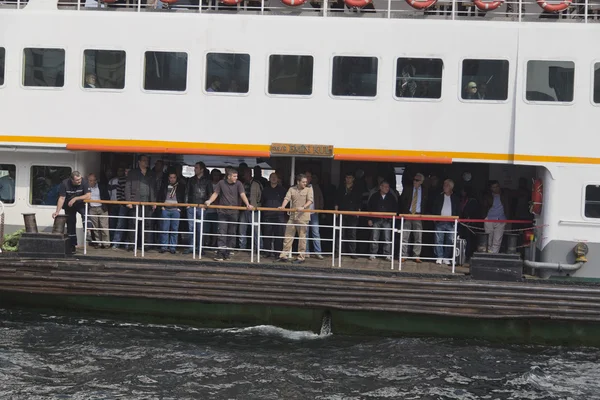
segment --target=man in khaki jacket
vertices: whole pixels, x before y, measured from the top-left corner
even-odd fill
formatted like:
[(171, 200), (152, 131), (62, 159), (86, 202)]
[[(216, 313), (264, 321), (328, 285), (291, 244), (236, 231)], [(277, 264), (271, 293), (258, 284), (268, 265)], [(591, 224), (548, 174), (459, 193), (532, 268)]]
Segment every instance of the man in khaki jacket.
[(313, 203), (314, 199), (313, 189), (309, 187), (306, 175), (302, 174), (297, 174), (296, 179), (297, 185), (290, 188), (287, 193), (279, 209), (285, 209), (288, 204), (290, 204), (290, 210), (289, 219), (286, 228), (283, 249), (277, 261), (283, 262), (287, 262), (292, 246), (295, 234), (298, 233), (299, 240), (298, 245), (298, 256), (294, 263), (302, 263), (305, 259), (307, 226), (310, 220), (310, 212), (304, 212), (304, 210), (308, 210)]

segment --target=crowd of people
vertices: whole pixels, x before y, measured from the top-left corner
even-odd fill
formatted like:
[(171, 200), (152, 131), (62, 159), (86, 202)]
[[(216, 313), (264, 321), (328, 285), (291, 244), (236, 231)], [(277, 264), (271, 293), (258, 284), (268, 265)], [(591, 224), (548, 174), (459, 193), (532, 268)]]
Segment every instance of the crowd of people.
[[(141, 155), (134, 169), (119, 168), (107, 184), (101, 184), (93, 173), (85, 177), (77, 171), (61, 183), (54, 217), (64, 209), (67, 219), (67, 229), (74, 252), (77, 245), (76, 226), (77, 212), (88, 225), (91, 243), (94, 247), (133, 250), (133, 244), (145, 244), (145, 251), (156, 250), (175, 254), (179, 246), (184, 254), (192, 253), (194, 247), (205, 254), (207, 249), (216, 250), (215, 260), (229, 260), (235, 249), (260, 251), (264, 258), (272, 257), (278, 262), (302, 263), (308, 255), (320, 259), (324, 258), (321, 243), (321, 220), (327, 216), (314, 211), (333, 207), (336, 211), (373, 213), (363, 215), (344, 213), (342, 234), (343, 240), (342, 253), (354, 259), (365, 255), (370, 261), (380, 257), (391, 261), (392, 219), (397, 214), (414, 216), (404, 220), (401, 248), (402, 256), (420, 263), (424, 232), (433, 231), (433, 256), (437, 264), (451, 264), (455, 226), (453, 217), (486, 219), (483, 228), (488, 235), (488, 252), (500, 252), (506, 221), (512, 217), (513, 203), (520, 209), (519, 216), (524, 217), (523, 204), (503, 191), (497, 181), (490, 181), (488, 192), (480, 199), (476, 199), (468, 185), (455, 194), (454, 182), (449, 178), (442, 182), (434, 176), (429, 176), (426, 187), (424, 174), (418, 172), (400, 195), (382, 175), (375, 180), (349, 172), (345, 174), (344, 183), (333, 192), (320, 186), (317, 178), (310, 170), (297, 175), (293, 186), (286, 187), (279, 171), (271, 173), (268, 180), (264, 178), (260, 167), (250, 168), (244, 163), (238, 168), (227, 168), (224, 175), (219, 169), (208, 170), (203, 162), (196, 162), (193, 177), (183, 178), (181, 168), (166, 168), (160, 159), (150, 169), (148, 156)], [(468, 240), (468, 253), (473, 253), (473, 230), (460, 228), (460, 234)], [(418, 217), (423, 215), (450, 217), (431, 223)], [(260, 214), (260, 241), (257, 228), (252, 228), (252, 221), (258, 222), (258, 207), (263, 208)], [(296, 235), (298, 237), (296, 257), (290, 259)], [(248, 249), (250, 232), (254, 234), (254, 249)], [(126, 204), (107, 204), (103, 200), (121, 201)], [(325, 204), (324, 191), (334, 200)], [(89, 202), (87, 218), (85, 214), (85, 200)], [(527, 198), (526, 186), (519, 193)], [(194, 235), (193, 219), (198, 223)], [(135, 206), (126, 202), (148, 204)], [(136, 228), (136, 221), (145, 226)]]

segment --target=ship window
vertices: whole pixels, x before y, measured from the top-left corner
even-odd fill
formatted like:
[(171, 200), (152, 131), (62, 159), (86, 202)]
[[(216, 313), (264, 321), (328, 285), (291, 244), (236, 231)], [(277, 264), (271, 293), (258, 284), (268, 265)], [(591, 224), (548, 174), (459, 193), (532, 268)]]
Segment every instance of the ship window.
[(280, 55), (270, 55), (269, 60), (269, 80), (268, 93), (272, 94), (289, 95), (312, 95), (313, 73), (313, 68), (314, 60), (312, 56)]
[(84, 50), (84, 65), (83, 80), (82, 84), (84, 88), (94, 89), (123, 89), (125, 84), (125, 71), (126, 55), (124, 51), (104, 50)]
[(594, 81), (593, 98), (593, 102), (596, 103), (600, 103), (600, 63), (595, 63), (594, 68)]
[(337, 96), (342, 96), (375, 97), (377, 93), (378, 58), (374, 57), (362, 57), (336, 56), (333, 60), (332, 95)]
[(6, 48), (0, 47), (0, 85), (1, 87), (4, 83), (5, 69), (5, 49)]
[(62, 181), (70, 177), (71, 171), (72, 171), (70, 167), (58, 166), (32, 166), (31, 169), (30, 196), (30, 203), (33, 205), (44, 205), (55, 206), (57, 203), (59, 195), (59, 186)]
[(439, 99), (441, 96), (441, 91), (443, 64), (442, 59), (420, 58), (397, 58), (396, 83), (396, 97), (401, 98), (420, 98)]
[(249, 93), (250, 54), (216, 53), (207, 53), (207, 63), (205, 89), (207, 92), (230, 93)]
[(13, 204), (15, 201), (15, 189), (16, 187), (15, 182), (16, 166), (11, 164), (0, 164), (0, 200), (5, 204)]
[(600, 218), (600, 185), (587, 185), (585, 193), (585, 210), (584, 208), (585, 217), (592, 218)]
[(566, 61), (528, 61), (527, 66), (526, 100), (531, 101), (568, 102), (573, 101), (574, 87), (574, 75), (575, 69), (574, 62)]
[(188, 54), (184, 52), (175, 52), (147, 51), (145, 54), (145, 70), (144, 89), (158, 91), (172, 91), (181, 92), (186, 90), (187, 84), (187, 74)]
[(465, 100), (507, 100), (508, 96), (509, 61), (505, 60), (493, 60), (463, 59), (462, 80), (462, 92), (461, 97)]
[(30, 87), (64, 87), (65, 62), (65, 49), (24, 48), (24, 68), (23, 85)]

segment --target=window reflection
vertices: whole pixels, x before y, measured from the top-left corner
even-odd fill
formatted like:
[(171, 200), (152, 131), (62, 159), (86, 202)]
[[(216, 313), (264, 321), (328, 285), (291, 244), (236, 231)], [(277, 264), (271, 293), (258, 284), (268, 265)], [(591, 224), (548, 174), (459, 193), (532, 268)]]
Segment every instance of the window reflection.
[(0, 47), (0, 85), (1, 87), (4, 83), (5, 69), (5, 49), (6, 48)]
[(248, 93), (249, 87), (250, 55), (246, 54), (218, 53), (207, 53), (207, 73), (205, 87), (206, 92), (231, 93)]
[(507, 100), (508, 96), (508, 90), (509, 62), (506, 60), (487, 60), (467, 59), (463, 61), (462, 80), (462, 99), (469, 100)]
[(64, 87), (65, 60), (65, 50), (61, 49), (24, 48), (24, 68), (23, 85), (30, 87)]
[(375, 57), (358, 57), (336, 56), (333, 61), (332, 94), (336, 96), (344, 96), (373, 97), (377, 95), (377, 77), (378, 59)]
[(126, 56), (124, 51), (102, 50), (84, 50), (84, 63), (83, 84), (84, 88), (107, 89), (123, 89), (125, 84), (125, 70)]
[(600, 218), (600, 185), (586, 185), (585, 206), (585, 216), (589, 218)]
[(188, 57), (187, 53), (181, 52), (165, 52), (149, 51), (145, 53), (145, 70), (144, 89), (148, 90), (165, 91), (185, 91), (187, 84), (187, 67)]
[(15, 192), (16, 166), (11, 164), (0, 164), (0, 200), (5, 204), (13, 204), (15, 201)]
[(573, 62), (567, 61), (528, 61), (527, 66), (526, 99), (530, 101), (569, 102), (573, 101), (574, 89), (574, 77), (575, 67)]
[(298, 95), (312, 95), (313, 73), (313, 56), (279, 55), (271, 55), (269, 59), (269, 78), (268, 93), (273, 94)]
[(443, 68), (443, 61), (439, 59), (411, 58), (398, 58), (397, 62), (396, 83), (396, 96), (404, 98), (426, 98), (437, 99), (441, 97), (442, 74)]
[(32, 166), (31, 169), (30, 192), (30, 203), (33, 205), (56, 205), (59, 197), (59, 187), (61, 182), (69, 177), (72, 171), (70, 167), (54, 166)]

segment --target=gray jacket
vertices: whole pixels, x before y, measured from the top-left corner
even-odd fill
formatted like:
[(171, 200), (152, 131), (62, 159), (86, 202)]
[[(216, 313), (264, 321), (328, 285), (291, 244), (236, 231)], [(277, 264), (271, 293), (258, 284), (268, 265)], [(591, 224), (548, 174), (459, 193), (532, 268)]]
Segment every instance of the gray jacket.
[[(140, 194), (140, 180), (142, 179), (143, 175), (140, 169), (136, 168), (129, 171), (126, 182), (125, 187), (125, 200), (135, 202), (141, 201)], [(155, 183), (154, 172), (148, 169), (146, 173), (146, 177), (149, 181), (149, 192), (150, 202), (156, 202), (156, 190)]]

